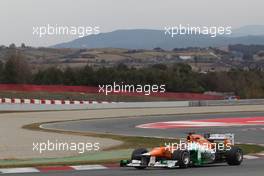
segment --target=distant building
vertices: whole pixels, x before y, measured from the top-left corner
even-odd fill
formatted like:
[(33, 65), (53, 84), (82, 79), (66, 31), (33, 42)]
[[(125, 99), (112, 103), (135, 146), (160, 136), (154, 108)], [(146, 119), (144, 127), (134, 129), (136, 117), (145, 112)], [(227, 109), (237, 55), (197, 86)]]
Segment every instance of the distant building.
[(193, 59), (193, 56), (179, 56), (180, 59), (184, 60), (188, 60)]

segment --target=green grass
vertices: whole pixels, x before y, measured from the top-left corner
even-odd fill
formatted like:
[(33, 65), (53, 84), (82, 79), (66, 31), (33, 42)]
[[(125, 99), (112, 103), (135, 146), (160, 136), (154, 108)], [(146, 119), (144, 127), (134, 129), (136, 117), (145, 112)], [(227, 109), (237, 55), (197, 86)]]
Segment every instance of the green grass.
[(74, 165), (89, 164), (93, 164), (114, 163), (118, 163), (121, 159), (125, 159), (129, 158), (132, 151), (132, 149), (124, 149), (122, 150), (103, 151), (97, 152), (91, 152), (83, 154), (79, 154), (78, 156), (65, 157), (57, 158), (38, 158), (22, 160), (14, 159), (0, 160), (0, 168), (13, 167), (20, 167), (39, 166), (45, 166), (50, 165), (48, 166), (57, 165)]
[(238, 145), (235, 145), (239, 147), (243, 150), (244, 154), (250, 154), (259, 153), (263, 151), (264, 151), (264, 147), (262, 146), (257, 145), (245, 144), (236, 144)]

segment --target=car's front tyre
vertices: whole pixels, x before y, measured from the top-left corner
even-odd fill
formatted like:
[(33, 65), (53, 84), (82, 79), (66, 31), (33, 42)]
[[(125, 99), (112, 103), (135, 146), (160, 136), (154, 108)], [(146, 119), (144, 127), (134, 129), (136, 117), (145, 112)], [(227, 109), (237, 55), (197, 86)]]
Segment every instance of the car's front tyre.
[(177, 160), (178, 162), (179, 167), (182, 168), (187, 168), (189, 166), (190, 162), (190, 153), (188, 151), (184, 150), (175, 150), (173, 153), (173, 160)]
[(149, 160), (149, 158), (141, 156), (143, 155), (141, 154), (148, 153), (148, 150), (144, 148), (138, 148), (140, 149), (136, 149), (132, 152), (131, 159), (132, 160), (140, 160), (142, 162), (142, 166), (140, 166), (134, 167), (137, 169), (145, 169), (147, 167)]

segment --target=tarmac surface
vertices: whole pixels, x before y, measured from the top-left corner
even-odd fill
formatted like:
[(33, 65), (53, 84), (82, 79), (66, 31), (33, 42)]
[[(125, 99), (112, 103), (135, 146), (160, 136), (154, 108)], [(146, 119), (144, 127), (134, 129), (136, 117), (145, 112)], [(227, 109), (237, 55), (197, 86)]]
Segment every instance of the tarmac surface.
[(139, 170), (132, 168), (117, 168), (97, 170), (77, 171), (67, 171), (39, 173), (12, 174), (6, 174), (9, 176), (18, 176), (22, 175), (31, 176), (125, 176), (144, 176), (148, 175), (155, 176), (161, 176), (159, 175), (166, 176), (176, 175), (193, 176), (221, 176), (225, 175), (240, 176), (263, 176), (264, 169), (263, 167), (264, 159), (255, 159), (253, 160), (244, 160), (240, 166), (229, 166), (225, 164), (219, 164), (207, 166), (193, 168), (181, 169), (175, 168), (177, 169), (153, 169)]
[(148, 123), (174, 121), (179, 121), (198, 120), (202, 119), (233, 118), (260, 117), (264, 117), (264, 113), (256, 112), (245, 112), (243, 113), (226, 113), (185, 115), (172, 115), (150, 116), (123, 118), (111, 118), (107, 119), (87, 120), (64, 122), (54, 123), (42, 125), (43, 128), (63, 130), (70, 131), (87, 132), (108, 133), (121, 135), (136, 136), (166, 137), (176, 138), (180, 138), (186, 136), (186, 133), (190, 132), (201, 133), (235, 133), (235, 142), (246, 143), (251, 143), (264, 144), (264, 125), (247, 125), (247, 124), (239, 126), (207, 127), (183, 128), (160, 129), (144, 128), (136, 128), (136, 126)]

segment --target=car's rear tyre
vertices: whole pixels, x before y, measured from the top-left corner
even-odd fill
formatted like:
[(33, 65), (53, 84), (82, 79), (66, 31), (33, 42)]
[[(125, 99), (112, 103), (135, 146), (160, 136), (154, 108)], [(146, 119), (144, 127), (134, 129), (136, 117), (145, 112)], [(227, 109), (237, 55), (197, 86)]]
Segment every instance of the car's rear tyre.
[(142, 164), (142, 166), (136, 167), (134, 168), (139, 169), (144, 169), (146, 168), (149, 161), (149, 158), (145, 157), (142, 157), (142, 153), (143, 154), (148, 152), (148, 150), (144, 148), (138, 148), (140, 149), (136, 149), (132, 152), (131, 159), (132, 160), (139, 160), (145, 163)]
[(178, 162), (179, 167), (182, 168), (187, 168), (189, 166), (190, 162), (190, 153), (188, 151), (184, 150), (177, 150), (173, 152), (173, 160), (177, 160)]
[(226, 158), (228, 164), (231, 165), (240, 165), (242, 163), (243, 159), (243, 153), (242, 149), (241, 149), (238, 147), (232, 147), (228, 152)]

